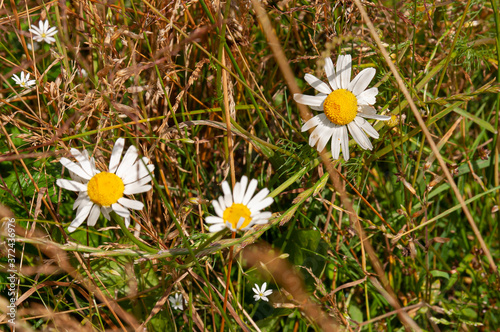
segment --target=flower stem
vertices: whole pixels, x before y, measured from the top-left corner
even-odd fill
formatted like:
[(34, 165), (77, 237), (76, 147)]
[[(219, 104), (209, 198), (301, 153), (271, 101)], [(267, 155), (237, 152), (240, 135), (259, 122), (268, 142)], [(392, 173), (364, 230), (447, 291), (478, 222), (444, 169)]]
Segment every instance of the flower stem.
[(158, 251), (158, 249), (153, 248), (147, 245), (136, 238), (127, 228), (124, 223), (123, 219), (114, 212), (111, 212), (110, 215), (113, 220), (117, 223), (128, 238), (141, 249), (150, 253), (156, 254)]
[[(229, 290), (229, 286), (231, 270), (232, 266), (233, 256), (233, 252), (234, 246), (231, 246), (230, 249), (228, 270), (226, 280), (226, 287), (224, 299), (223, 304), (223, 312), (225, 313), (227, 305), (227, 301)], [(224, 316), (222, 316), (222, 320), (221, 327), (220, 331), (223, 332), (224, 330), (224, 322), (225, 324)], [(235, 232), (232, 232), (232, 239), (234, 239), (236, 234)]]

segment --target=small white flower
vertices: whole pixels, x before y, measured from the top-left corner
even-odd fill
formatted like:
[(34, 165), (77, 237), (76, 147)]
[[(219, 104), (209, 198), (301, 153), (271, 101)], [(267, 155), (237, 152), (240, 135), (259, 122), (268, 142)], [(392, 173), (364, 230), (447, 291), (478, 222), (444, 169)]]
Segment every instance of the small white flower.
[(269, 289), (270, 290), (266, 290), (267, 284), (265, 281), (262, 285), (263, 286), (259, 289), (258, 283), (257, 285), (256, 283), (252, 289), (254, 291), (255, 295), (253, 295), (255, 301), (262, 300), (263, 300), (267, 302), (270, 300), (266, 297), (269, 296), (271, 293), (272, 295), (273, 290)]
[(83, 68), (81, 68), (80, 71), (80, 77), (85, 78), (89, 77), (88, 76), (88, 75), (87, 71)]
[(41, 48), (40, 47), (39, 43), (35, 42), (33, 42), (33, 46), (32, 48), (32, 43), (28, 42), (26, 45), (28, 50), (32, 51), (32, 50), (36, 51)]
[(255, 179), (251, 180), (247, 189), (248, 178), (244, 175), (240, 182), (236, 183), (232, 194), (228, 183), (225, 180), (221, 185), (225, 196), (220, 196), (217, 200), (213, 200), (212, 204), (218, 217), (214, 216), (210, 216), (206, 217), (206, 223), (211, 225), (208, 231), (212, 233), (220, 231), (226, 227), (235, 232), (239, 230), (248, 230), (253, 226), (259, 224), (266, 224), (272, 215), (272, 212), (260, 212), (273, 203), (273, 199), (267, 196), (270, 191), (266, 188), (262, 189), (259, 193), (252, 198), (258, 183)]
[(183, 310), (183, 299), (181, 294), (179, 293), (178, 293), (174, 295), (176, 296), (170, 296), (169, 299), (170, 302), (174, 310)]
[(155, 169), (154, 165), (146, 165), (149, 161), (148, 157), (139, 158), (136, 147), (131, 144), (120, 162), (125, 142), (124, 138), (119, 138), (114, 144), (107, 172), (102, 172), (96, 169), (94, 158), (90, 158), (86, 149), (82, 153), (76, 149), (70, 149), (77, 162), (75, 163), (66, 158), (61, 158), (60, 163), (69, 170), (72, 180), (59, 179), (55, 182), (59, 187), (80, 193), (73, 205), (73, 209), (77, 209), (76, 216), (68, 228), (68, 232), (73, 232), (87, 219), (88, 226), (94, 226), (101, 212), (106, 219), (110, 220), (109, 212), (114, 211), (125, 220), (125, 224), (128, 228), (130, 221), (130, 213), (128, 209), (142, 210), (145, 205), (141, 202), (123, 197), (123, 195), (129, 195), (146, 192), (152, 188), (148, 183), (153, 179), (150, 174)]
[(49, 44), (55, 42), (55, 38), (52, 37), (57, 34), (58, 31), (57, 31), (56, 27), (50, 27), (49, 24), (48, 20), (44, 20), (46, 21), (41, 21), (39, 22), (39, 26), (33, 25), (29, 30), (33, 35), (33, 39), (38, 42), (40, 42), (44, 41)]
[(30, 74), (28, 73), (27, 72), (25, 76), (25, 73), (23, 72), (22, 71), (19, 78), (15, 73), (12, 77), (13, 80), (20, 86), (24, 88), (28, 88), (36, 84), (36, 80), (29, 80)]
[(325, 72), (330, 85), (309, 74), (305, 74), (305, 80), (320, 93), (315, 96), (295, 94), (293, 99), (298, 103), (307, 105), (316, 110), (325, 112), (308, 120), (301, 129), (304, 132), (316, 126), (309, 139), (310, 146), (317, 146), (317, 151), (322, 152), (331, 137), (332, 143), (332, 158), (338, 160), (341, 146), (344, 159), (349, 160), (349, 144), (348, 130), (361, 148), (372, 150), (373, 146), (366, 134), (376, 139), (380, 138), (379, 133), (364, 119), (389, 120), (390, 116), (377, 115), (375, 110), (372, 106), (375, 102), (378, 89), (374, 87), (366, 89), (377, 71), (373, 68), (367, 68), (363, 70), (351, 81), (351, 55), (342, 56), (338, 57), (335, 70), (331, 58), (325, 58)]

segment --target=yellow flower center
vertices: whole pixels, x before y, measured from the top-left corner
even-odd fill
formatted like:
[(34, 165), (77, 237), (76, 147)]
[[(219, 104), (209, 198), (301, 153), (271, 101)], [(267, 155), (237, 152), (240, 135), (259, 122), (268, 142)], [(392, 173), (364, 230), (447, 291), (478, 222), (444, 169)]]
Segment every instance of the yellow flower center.
[(357, 114), (358, 105), (357, 104), (357, 100), (353, 93), (347, 90), (343, 89), (337, 89), (330, 93), (325, 100), (323, 104), (323, 107), (325, 114), (329, 120), (335, 124), (340, 125), (345, 125), (353, 121)]
[(124, 184), (121, 178), (116, 175), (112, 173), (102, 172), (97, 174), (91, 178), (87, 185), (87, 192), (90, 199), (94, 203), (104, 207), (108, 207), (117, 202), (123, 196), (124, 188)]
[[(247, 227), (250, 223), (252, 219), (250, 216), (251, 214), (250, 210), (248, 209), (246, 205), (239, 203), (233, 203), (230, 207), (226, 208), (223, 214), (223, 218), (224, 222), (230, 222), (235, 229), (241, 229)], [(244, 220), (240, 227), (238, 228), (238, 223), (240, 218), (244, 218)]]
[(43, 32), (41, 35), (42, 38), (45, 38), (46, 36), (45, 32), (44, 34)]

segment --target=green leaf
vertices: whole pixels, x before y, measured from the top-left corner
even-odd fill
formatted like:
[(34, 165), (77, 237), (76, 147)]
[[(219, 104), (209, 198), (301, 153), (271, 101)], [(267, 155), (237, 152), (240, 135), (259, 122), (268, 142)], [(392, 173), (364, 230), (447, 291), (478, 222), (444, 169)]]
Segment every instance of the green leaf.
[(495, 134), (497, 133), (493, 126), (488, 122), (458, 107), (456, 107), (452, 109), (454, 112), (459, 114), (469, 119), (477, 124), (482, 127)]
[(355, 321), (359, 323), (363, 322), (363, 314), (361, 310), (356, 306), (354, 305), (350, 305), (348, 310), (350, 318)]
[(439, 277), (443, 278), (448, 279), (450, 278), (448, 273), (443, 271), (436, 270), (432, 270), (431, 272), (430, 270), (431, 275), (437, 278), (438, 277)]

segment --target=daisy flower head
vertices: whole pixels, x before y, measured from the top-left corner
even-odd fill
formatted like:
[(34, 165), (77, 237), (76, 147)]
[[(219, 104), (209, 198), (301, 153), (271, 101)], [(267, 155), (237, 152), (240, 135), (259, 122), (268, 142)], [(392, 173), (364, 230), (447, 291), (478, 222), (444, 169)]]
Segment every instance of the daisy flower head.
[(227, 181), (222, 182), (222, 187), (224, 195), (219, 197), (218, 200), (213, 200), (212, 203), (217, 216), (208, 216), (205, 223), (209, 224), (209, 232), (214, 233), (228, 227), (232, 232), (248, 230), (255, 225), (262, 224), (266, 224), (272, 215), (272, 212), (260, 212), (269, 206), (273, 203), (273, 199), (267, 196), (270, 191), (266, 188), (262, 189), (259, 193), (253, 196), (257, 188), (257, 179), (252, 179), (248, 184), (248, 178), (244, 175), (239, 182), (236, 184), (232, 192)]
[(39, 22), (39, 26), (33, 25), (29, 30), (33, 35), (33, 39), (38, 42), (42, 42), (43, 41), (51, 45), (54, 41), (55, 43), (55, 38), (52, 37), (57, 34), (58, 31), (57, 31), (56, 27), (50, 27), (49, 24), (48, 20), (44, 20), (46, 21), (41, 21)]
[(26, 73), (22, 72), (21, 73), (19, 78), (15, 73), (12, 77), (12, 78), (15, 82), (15, 83), (24, 88), (28, 88), (36, 84), (36, 80), (29, 80), (30, 76), (30, 73)]
[(171, 296), (170, 295), (169, 300), (173, 309), (178, 310), (183, 310), (183, 299), (181, 294), (179, 293), (178, 293), (174, 295), (176, 296)]
[(325, 58), (325, 71), (329, 84), (323, 82), (311, 74), (305, 74), (305, 80), (320, 93), (314, 96), (299, 94), (294, 94), (294, 100), (298, 103), (307, 105), (315, 110), (324, 112), (307, 121), (301, 128), (302, 133), (316, 126), (309, 139), (309, 146), (317, 146), (318, 153), (322, 151), (331, 137), (332, 145), (332, 155), (335, 160), (339, 158), (341, 146), (344, 160), (349, 160), (348, 131), (362, 148), (372, 150), (373, 146), (366, 134), (375, 139), (379, 139), (379, 134), (366, 119), (389, 120), (389, 116), (378, 115), (372, 106), (375, 102), (378, 89), (374, 87), (367, 89), (376, 72), (375, 68), (367, 68), (363, 70), (351, 81), (351, 55), (339, 55), (335, 69), (331, 58)]
[(87, 226), (95, 226), (101, 212), (106, 219), (110, 220), (109, 212), (113, 211), (124, 219), (127, 228), (130, 224), (130, 209), (137, 210), (142, 210), (144, 206), (142, 202), (124, 197), (124, 195), (130, 195), (149, 191), (152, 187), (149, 183), (152, 179), (151, 174), (154, 169), (154, 165), (146, 165), (149, 161), (148, 157), (138, 158), (137, 148), (131, 144), (121, 160), (125, 142), (124, 138), (119, 138), (115, 143), (111, 155), (108, 171), (100, 171), (96, 168), (94, 158), (90, 158), (86, 149), (82, 152), (76, 149), (71, 149), (71, 154), (76, 158), (76, 164), (65, 157), (61, 158), (60, 163), (69, 170), (72, 180), (59, 179), (55, 182), (59, 187), (79, 193), (73, 205), (73, 209), (77, 209), (76, 216), (68, 228), (68, 232), (73, 232), (87, 219)]
[(268, 283), (264, 282), (260, 289), (258, 284), (255, 284), (253, 289), (252, 287), (253, 292), (254, 290), (255, 295), (253, 295), (255, 301), (262, 300), (263, 300), (267, 302), (269, 301), (268, 297), (271, 293), (272, 295), (273, 290), (269, 289), (270, 290), (266, 290), (267, 284)]

